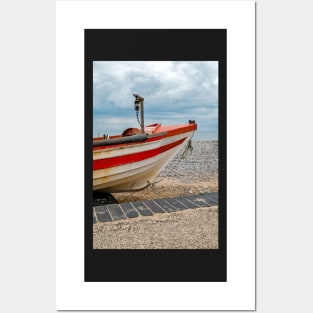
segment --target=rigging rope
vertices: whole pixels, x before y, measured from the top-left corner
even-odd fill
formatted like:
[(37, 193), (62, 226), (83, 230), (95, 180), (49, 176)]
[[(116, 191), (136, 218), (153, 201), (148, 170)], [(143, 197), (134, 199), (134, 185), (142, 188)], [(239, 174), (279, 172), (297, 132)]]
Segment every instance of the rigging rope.
[(185, 159), (189, 151), (190, 151), (191, 154), (193, 150), (192, 143), (192, 139), (194, 135), (195, 132), (193, 132), (193, 133), (190, 139), (189, 139), (187, 144), (180, 158), (179, 157), (176, 163), (166, 176), (162, 177), (160, 180), (156, 181), (157, 177), (154, 180), (151, 184), (153, 186), (158, 183), (160, 182), (174, 171), (177, 166), (182, 159)]
[(139, 126), (141, 127), (141, 124), (139, 120), (139, 111), (136, 111), (136, 115)]

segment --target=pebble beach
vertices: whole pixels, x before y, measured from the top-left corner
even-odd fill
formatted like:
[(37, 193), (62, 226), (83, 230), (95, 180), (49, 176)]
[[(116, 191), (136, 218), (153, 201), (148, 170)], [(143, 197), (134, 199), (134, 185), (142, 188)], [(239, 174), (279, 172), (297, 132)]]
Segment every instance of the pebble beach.
[[(214, 249), (218, 249), (218, 206), (212, 206), (175, 212), (158, 214), (125, 220), (94, 224), (93, 241), (93, 249)], [(119, 203), (161, 198), (167, 198), (190, 195), (195, 195), (206, 192), (218, 192), (218, 141), (192, 141), (192, 151), (188, 151), (187, 155), (182, 158), (185, 150), (184, 145), (175, 157), (160, 174), (156, 180), (155, 184), (142, 191), (130, 193), (117, 193), (113, 195)]]

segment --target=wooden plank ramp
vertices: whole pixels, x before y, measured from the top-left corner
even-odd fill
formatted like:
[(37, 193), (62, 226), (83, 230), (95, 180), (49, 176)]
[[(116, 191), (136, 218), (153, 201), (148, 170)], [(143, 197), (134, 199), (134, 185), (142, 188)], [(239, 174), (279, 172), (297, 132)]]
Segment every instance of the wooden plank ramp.
[(201, 207), (208, 207), (218, 205), (218, 192), (208, 193), (210, 192), (197, 195), (185, 196), (181, 197), (147, 200), (117, 204), (98, 205), (93, 207), (93, 223), (115, 221), (119, 220), (132, 219), (141, 216), (150, 216), (161, 213), (168, 213), (190, 209), (195, 209)]

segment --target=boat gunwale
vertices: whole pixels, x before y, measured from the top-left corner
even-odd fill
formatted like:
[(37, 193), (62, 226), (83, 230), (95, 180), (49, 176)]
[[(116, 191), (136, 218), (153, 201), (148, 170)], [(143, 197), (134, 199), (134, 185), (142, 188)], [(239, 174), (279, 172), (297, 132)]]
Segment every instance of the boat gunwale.
[[(177, 134), (181, 134), (197, 130), (197, 125), (196, 123), (194, 124), (188, 124), (174, 125), (171, 127), (176, 127), (166, 130), (150, 134), (148, 133), (144, 133), (147, 135), (147, 139), (145, 140), (134, 142), (131, 141), (126, 143), (120, 143), (109, 145), (101, 145), (93, 146), (93, 151), (96, 151), (102, 149), (106, 149), (104, 150), (111, 149), (117, 149), (117, 148), (144, 144), (156, 140), (177, 135)], [(126, 138), (128, 137), (124, 137), (120, 136), (122, 137), (115, 137), (114, 139)], [(168, 128), (168, 126), (162, 126), (160, 127)], [(137, 136), (139, 135), (131, 135), (133, 136), (128, 136), (130, 137)], [(107, 140), (111, 140), (109, 139), (104, 139)]]

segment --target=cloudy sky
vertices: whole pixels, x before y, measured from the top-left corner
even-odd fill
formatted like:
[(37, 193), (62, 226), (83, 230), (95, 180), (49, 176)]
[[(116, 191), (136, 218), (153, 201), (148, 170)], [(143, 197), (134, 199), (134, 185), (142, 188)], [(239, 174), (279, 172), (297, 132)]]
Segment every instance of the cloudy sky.
[(112, 61), (93, 61), (93, 136), (108, 134), (118, 134), (128, 127), (139, 127), (134, 110), (134, 100), (133, 93), (137, 93), (145, 98), (144, 104), (145, 110), (145, 125), (159, 123), (166, 125), (188, 123), (189, 119), (195, 120), (198, 125), (197, 137), (194, 139), (213, 140), (218, 139), (218, 61)]

